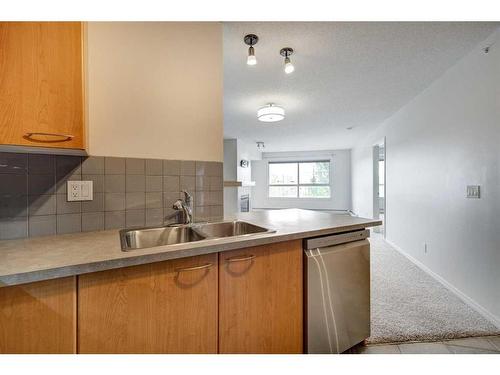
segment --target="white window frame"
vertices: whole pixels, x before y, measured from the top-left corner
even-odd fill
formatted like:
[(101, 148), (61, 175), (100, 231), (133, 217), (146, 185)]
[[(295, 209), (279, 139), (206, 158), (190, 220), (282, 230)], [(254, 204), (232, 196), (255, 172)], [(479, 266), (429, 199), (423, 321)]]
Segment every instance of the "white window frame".
[[(268, 199), (289, 200), (296, 200), (294, 199), (303, 200), (311, 200), (315, 201), (322, 200), (332, 200), (332, 160), (324, 158), (316, 158), (314, 159), (292, 160), (281, 160), (269, 161), (267, 164), (267, 195)], [(313, 163), (315, 162), (327, 162), (329, 167), (328, 183), (320, 184), (300, 184), (300, 163)], [(297, 164), (297, 184), (271, 184), (269, 177), (269, 164)], [(330, 191), (330, 197), (300, 197), (300, 186), (305, 187), (312, 186), (316, 187), (321, 186), (325, 186), (329, 187)], [(271, 187), (297, 187), (297, 196), (293, 197), (276, 197), (270, 196), (269, 189)]]

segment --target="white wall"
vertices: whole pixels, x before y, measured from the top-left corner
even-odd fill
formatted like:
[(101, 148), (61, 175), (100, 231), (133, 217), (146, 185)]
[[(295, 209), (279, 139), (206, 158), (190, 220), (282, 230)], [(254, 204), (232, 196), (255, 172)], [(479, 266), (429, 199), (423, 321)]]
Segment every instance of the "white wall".
[[(223, 143), (224, 147), (223, 177), (225, 181), (233, 181), (237, 180), (237, 161), (238, 163), (237, 139), (225, 139)], [(229, 215), (238, 212), (238, 189), (234, 187), (224, 187), (224, 214)]]
[[(255, 144), (243, 141), (239, 139), (224, 139), (224, 181), (232, 181), (251, 182), (252, 163), (246, 168), (240, 167), (240, 161), (243, 159), (251, 161), (261, 159), (261, 153), (257, 148)], [(224, 211), (225, 215), (229, 215), (240, 212), (240, 196), (243, 194), (250, 194), (250, 203), (252, 206), (252, 187), (224, 187)]]
[[(289, 152), (275, 153), (262, 153), (262, 161), (256, 161), (252, 162), (252, 179), (257, 183), (253, 190), (253, 208), (294, 208), (317, 209), (342, 210), (347, 210), (351, 208), (351, 181), (350, 150), (336, 150), (334, 151), (298, 152), (294, 153)], [(331, 191), (331, 199), (302, 199), (294, 198), (290, 199), (280, 198), (268, 198), (268, 164), (270, 161), (305, 160), (319, 159), (330, 159), (332, 180)]]
[(223, 144), (224, 149), (223, 172), (223, 176), (225, 181), (233, 181), (237, 180), (238, 160), (238, 139), (224, 139)]
[(89, 22), (87, 36), (87, 77), (89, 154), (96, 155), (175, 159), (223, 161), (222, 81), (222, 29), (220, 23), (212, 22)]
[[(373, 212), (373, 156), (372, 143), (368, 143), (367, 145), (359, 145), (351, 150), (351, 169), (352, 197), (352, 209), (358, 216), (370, 218), (374, 217)], [(375, 143), (375, 139), (373, 139), (373, 144)]]
[(262, 156), (260, 155), (262, 154), (257, 148), (255, 143), (250, 143), (242, 140), (238, 140), (237, 161), (237, 177), (238, 181), (247, 182), (252, 181), (252, 163), (250, 163), (249, 167), (244, 168), (240, 166), (240, 161), (244, 159), (250, 161), (261, 160)]
[[(438, 275), (473, 301), (480, 310), (500, 325), (500, 30), (487, 41), (479, 45), (435, 82), (390, 118), (352, 150), (353, 211), (362, 216), (372, 217), (372, 195), (371, 146), (386, 135), (386, 222), (387, 239)], [(481, 199), (469, 199), (465, 197), (466, 185), (481, 184)], [(496, 42), (487, 55), (482, 50), (485, 44)], [(428, 252), (424, 253), (424, 243), (427, 243)]]

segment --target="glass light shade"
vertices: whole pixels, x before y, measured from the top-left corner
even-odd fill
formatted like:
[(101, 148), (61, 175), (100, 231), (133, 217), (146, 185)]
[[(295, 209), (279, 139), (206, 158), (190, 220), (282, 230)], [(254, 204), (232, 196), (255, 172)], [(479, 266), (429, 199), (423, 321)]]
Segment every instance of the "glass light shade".
[(285, 117), (285, 112), (284, 108), (270, 104), (266, 106), (261, 108), (257, 111), (257, 116), (259, 121), (266, 122), (275, 122), (283, 120)]
[(247, 65), (255, 65), (257, 64), (257, 60), (255, 56), (251, 55), (253, 56), (248, 56), (247, 59)]
[(249, 47), (247, 61), (247, 65), (255, 65), (257, 64), (257, 60), (254, 53), (254, 49), (251, 45), (251, 47)]
[(288, 74), (292, 73), (294, 71), (294, 67), (289, 58), (285, 58), (285, 62), (284, 69), (285, 73)]

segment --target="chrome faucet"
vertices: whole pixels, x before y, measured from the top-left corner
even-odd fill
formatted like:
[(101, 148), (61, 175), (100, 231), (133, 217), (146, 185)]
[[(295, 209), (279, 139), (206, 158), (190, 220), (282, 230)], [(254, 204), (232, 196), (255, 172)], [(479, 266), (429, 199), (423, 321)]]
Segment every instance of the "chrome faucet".
[(173, 209), (179, 211), (183, 212), (183, 221), (185, 221), (181, 224), (190, 224), (193, 222), (192, 205), (192, 196), (186, 191), (181, 191), (184, 195), (184, 199), (178, 199), (173, 205)]

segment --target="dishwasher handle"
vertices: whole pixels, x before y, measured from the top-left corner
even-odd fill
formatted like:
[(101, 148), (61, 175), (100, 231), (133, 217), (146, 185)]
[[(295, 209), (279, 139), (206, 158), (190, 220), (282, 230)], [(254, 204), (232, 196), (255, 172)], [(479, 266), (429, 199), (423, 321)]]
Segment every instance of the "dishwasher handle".
[(307, 250), (328, 247), (341, 244), (362, 240), (368, 238), (370, 235), (370, 230), (366, 229), (343, 233), (342, 233), (319, 237), (306, 239), (304, 241), (304, 249)]

